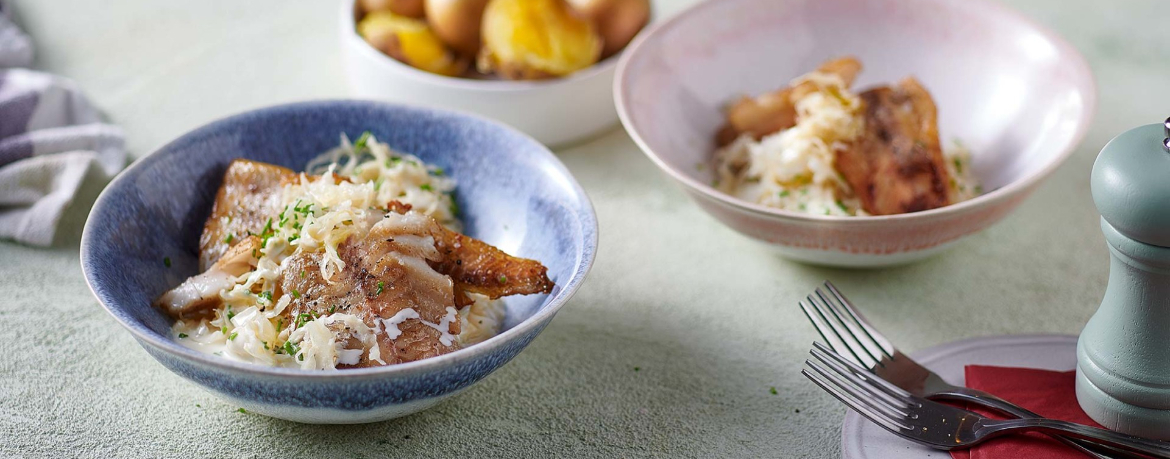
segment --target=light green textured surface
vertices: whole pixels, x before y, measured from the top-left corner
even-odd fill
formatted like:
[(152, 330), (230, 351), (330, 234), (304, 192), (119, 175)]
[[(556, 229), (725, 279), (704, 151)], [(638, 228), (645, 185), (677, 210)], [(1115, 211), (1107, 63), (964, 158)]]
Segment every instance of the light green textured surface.
[[(558, 153), (593, 198), (601, 224), (600, 252), (590, 278), (544, 333), (512, 362), (454, 399), (406, 419), (361, 426), (307, 426), (242, 413), (157, 365), (95, 302), (82, 279), (77, 254), (77, 236), (96, 189), (74, 206), (54, 249), (35, 249), (0, 241), (0, 316), (4, 353), (0, 360), (0, 456), (259, 457), (509, 456), (673, 456), (838, 457), (843, 407), (798, 374), (814, 334), (794, 303), (823, 279), (831, 278), (903, 347), (913, 350), (961, 338), (1004, 333), (1077, 333), (1099, 303), (1106, 281), (1108, 257), (1089, 192), (1089, 172), (1095, 154), (1108, 139), (1129, 127), (1162, 121), (1170, 112), (1170, 45), (1165, 34), (1166, 5), (1157, 1), (1021, 0), (1008, 3), (1065, 36), (1087, 56), (1101, 87), (1095, 124), (1072, 158), (1008, 219), (940, 256), (913, 266), (875, 271), (849, 271), (814, 268), (785, 261), (705, 215), (656, 169), (620, 129)], [(280, 102), (348, 95), (336, 46), (335, 2), (239, 1), (168, 2), (158, 1), (15, 0), (14, 10), (38, 44), (37, 67), (75, 78), (112, 120), (125, 128), (132, 154), (138, 157), (194, 127), (230, 113)], [(664, 14), (692, 2), (682, 0), (659, 3)]]

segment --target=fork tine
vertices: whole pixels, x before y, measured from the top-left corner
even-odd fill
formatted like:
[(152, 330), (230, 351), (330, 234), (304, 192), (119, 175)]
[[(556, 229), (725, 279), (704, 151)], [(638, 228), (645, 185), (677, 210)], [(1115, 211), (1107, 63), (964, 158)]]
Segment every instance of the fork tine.
[(818, 349), (833, 360), (848, 368), (855, 374), (876, 385), (881, 387), (891, 394), (902, 398), (913, 403), (913, 396), (908, 392), (878, 377), (874, 376), (865, 369), (832, 351), (822, 344), (814, 341), (814, 348)]
[(869, 334), (861, 329), (853, 318), (838, 301), (830, 300), (819, 287), (813, 292), (824, 302), (837, 320), (844, 325), (850, 335), (875, 362), (875, 366), (869, 366), (873, 368), (881, 363), (883, 352)]
[(823, 320), (828, 324), (835, 334), (845, 345), (847, 352), (838, 350), (841, 355), (850, 355), (856, 358), (856, 362), (867, 368), (876, 368), (878, 360), (874, 359), (868, 352), (845, 327), (836, 313), (831, 311), (829, 306), (813, 295), (808, 295), (805, 300), (813, 305)]
[(821, 313), (815, 310), (816, 308), (803, 301), (799, 301), (799, 305), (806, 316), (813, 324), (823, 339), (835, 350), (843, 355), (847, 355), (851, 352), (845, 343), (838, 337), (836, 333), (821, 317)]
[(898, 407), (897, 402), (889, 403), (891, 398), (887, 395), (877, 393), (865, 382), (858, 380), (852, 374), (850, 378), (845, 377), (846, 373), (841, 373), (833, 369), (829, 369), (822, 365), (823, 362), (815, 360), (806, 360), (806, 367), (821, 376), (831, 381), (840, 389), (862, 400), (871, 409), (881, 413), (885, 417), (892, 420), (907, 420), (910, 414), (905, 410), (906, 406)]
[(830, 382), (822, 377), (811, 372), (805, 368), (801, 373), (835, 398), (842, 402), (847, 406), (879, 426), (896, 435), (900, 435), (903, 431), (902, 427), (895, 424), (880, 414), (875, 412), (870, 409), (860, 401), (839, 390)]
[(868, 393), (873, 397), (881, 399), (891, 406), (896, 408), (898, 413), (904, 417), (909, 415), (903, 408), (909, 408), (912, 404), (900, 393), (893, 393), (882, 386), (873, 382), (873, 374), (868, 372), (859, 373), (841, 363), (831, 355), (837, 355), (832, 352), (826, 352), (821, 345), (813, 348), (810, 352), (817, 360), (823, 363), (852, 383)]
[(853, 320), (857, 322), (871, 339), (878, 344), (878, 345), (888, 357), (892, 358), (896, 351), (891, 342), (873, 327), (869, 323), (860, 312), (830, 281), (827, 280), (823, 283), (832, 294), (844, 307)]
[(852, 409), (878, 425), (896, 434), (900, 434), (905, 431), (913, 428), (900, 422), (903, 418), (898, 416), (894, 416), (884, 413), (862, 395), (857, 392), (851, 384), (841, 380), (839, 376), (827, 371), (810, 361), (806, 361), (806, 368), (801, 372), (819, 386)]

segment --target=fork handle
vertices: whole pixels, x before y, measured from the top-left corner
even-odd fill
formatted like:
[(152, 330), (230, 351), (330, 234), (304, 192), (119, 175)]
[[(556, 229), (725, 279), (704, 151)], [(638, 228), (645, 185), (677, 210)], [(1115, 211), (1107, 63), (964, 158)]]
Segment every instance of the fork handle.
[[(968, 402), (1022, 419), (1043, 418), (1040, 415), (994, 395), (983, 391), (962, 387), (954, 387), (948, 390), (932, 393), (929, 398)], [(1054, 434), (1054, 438), (1088, 456), (1099, 459), (1132, 458), (1145, 457), (1104, 444), (1095, 443), (1082, 439), (1075, 439)]]
[(1023, 418), (1003, 421), (995, 420), (984, 421), (977, 435), (986, 438), (1024, 431), (1032, 431), (1044, 433), (1051, 435), (1060, 435), (1094, 441), (1128, 451), (1159, 458), (1170, 459), (1170, 442), (1155, 441), (1102, 429), (1065, 421), (1043, 418)]

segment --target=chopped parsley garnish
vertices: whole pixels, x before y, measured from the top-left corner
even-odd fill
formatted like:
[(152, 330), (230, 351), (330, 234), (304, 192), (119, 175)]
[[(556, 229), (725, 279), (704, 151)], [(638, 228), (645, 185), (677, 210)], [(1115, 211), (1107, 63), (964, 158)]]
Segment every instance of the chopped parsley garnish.
[(384, 286), (384, 282), (382, 281), (378, 281), (377, 284), (377, 290), (375, 294), (375, 296), (379, 295), (383, 292)]
[(300, 294), (297, 290), (294, 289), (290, 292), (294, 299), (299, 299), (301, 295)]
[(265, 350), (269, 350), (269, 347), (266, 341), (262, 341), (262, 344)]
[(225, 237), (224, 242), (228, 244), (231, 244), (235, 237), (233, 236), (235, 235), (230, 233)]
[(302, 206), (298, 204), (302, 201), (298, 200), (294, 205), (294, 212), (298, 214), (304, 215), (308, 215), (312, 213), (313, 203), (309, 203)]
[(954, 158), (954, 165), (957, 173), (961, 174), (962, 172), (962, 163), (960, 159), (958, 158)]
[(770, 389), (770, 393), (773, 395), (778, 395), (778, 392), (776, 388), (775, 387), (771, 387)]
[(272, 301), (272, 292), (270, 291), (264, 291), (257, 295), (261, 298), (271, 303)]
[(187, 334), (183, 333), (179, 333), (178, 336), (178, 338), (182, 339), (183, 338), (187, 338), (188, 336)]
[(294, 235), (288, 237), (287, 240), (290, 244), (300, 238), (298, 234), (294, 234)]
[[(276, 233), (272, 225), (274, 219), (269, 218), (260, 234), (261, 239), (260, 248), (266, 247), (267, 240), (270, 238)], [(255, 255), (255, 249), (254, 252)]]
[(329, 310), (329, 314), (333, 314), (336, 309), (336, 305), (332, 305)]
[(221, 327), (221, 333), (223, 334), (227, 334), (227, 329), (226, 325)]
[(371, 135), (370, 131), (365, 131), (360, 135), (358, 139), (354, 142), (353, 147), (354, 152), (359, 152), (366, 147), (366, 145)]
[(506, 275), (500, 275), (498, 279), (499, 283), (503, 284), (507, 283), (507, 279)]
[(171, 259), (168, 257), (164, 257), (163, 261), (164, 265), (168, 268), (170, 268), (172, 265)]
[(386, 167), (392, 167), (402, 161), (401, 157), (392, 156), (386, 160)]
[(433, 189), (431, 185), (430, 184), (426, 184), (424, 183), (419, 186), (420, 189), (426, 191), (433, 191)]
[(779, 192), (779, 197), (784, 198), (789, 196), (790, 195), (790, 191), (788, 190), (784, 190)]
[(439, 176), (443, 176), (446, 174), (445, 173), (444, 169), (440, 167), (436, 167), (431, 171), (433, 175)]
[(226, 313), (226, 316), (228, 320), (231, 320), (234, 316), (235, 315), (233, 311), (229, 308)]
[(637, 372), (641, 371), (640, 370), (640, 367), (634, 367), (634, 371)]
[(301, 278), (305, 278), (307, 273), (306, 270), (301, 270), (300, 275)]
[(240, 413), (245, 413), (246, 415), (247, 411), (243, 408), (238, 408), (237, 412), (238, 411)]
[(848, 208), (845, 206), (841, 200), (836, 200), (836, 204), (842, 211), (847, 212), (848, 212)]
[(233, 332), (228, 338), (229, 340), (233, 340), (238, 336), (238, 332)]
[(199, 404), (195, 404), (195, 406), (201, 408), (201, 405)]
[(286, 341), (283, 347), (283, 349), (287, 354), (291, 356), (296, 354), (299, 350), (298, 346), (297, 346), (290, 341)]

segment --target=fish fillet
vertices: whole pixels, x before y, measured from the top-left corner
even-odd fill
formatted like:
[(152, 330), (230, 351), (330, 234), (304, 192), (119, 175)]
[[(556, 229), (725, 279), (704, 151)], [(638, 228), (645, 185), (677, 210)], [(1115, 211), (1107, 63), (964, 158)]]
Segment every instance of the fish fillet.
[(872, 215), (886, 215), (922, 211), (950, 204), (947, 185), (950, 179), (939, 142), (936, 107), (930, 95), (916, 79), (907, 77), (895, 86), (870, 89), (860, 94), (864, 107), (865, 128), (862, 137), (845, 148), (837, 150), (835, 160), (838, 169), (860, 199), (864, 210)]
[(228, 167), (200, 239), (199, 250), (200, 271), (208, 270), (226, 252), (233, 242), (247, 237), (249, 233), (256, 234), (260, 233), (266, 222), (279, 211), (281, 183), (296, 176), (290, 169), (270, 164), (236, 158)]

